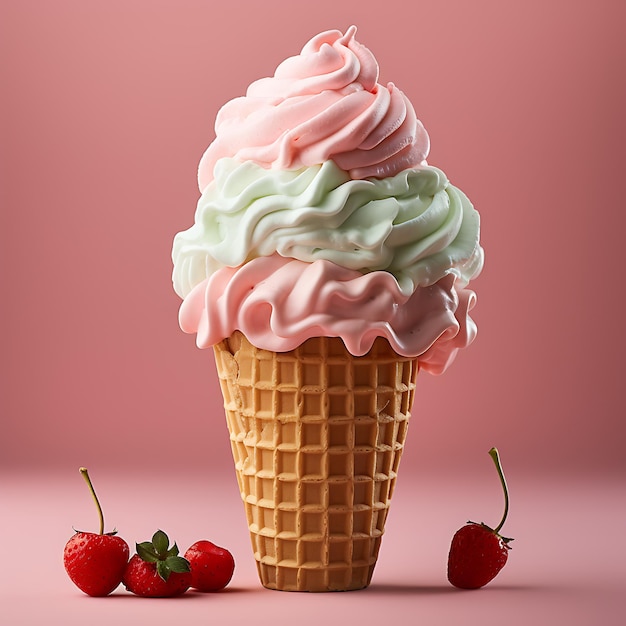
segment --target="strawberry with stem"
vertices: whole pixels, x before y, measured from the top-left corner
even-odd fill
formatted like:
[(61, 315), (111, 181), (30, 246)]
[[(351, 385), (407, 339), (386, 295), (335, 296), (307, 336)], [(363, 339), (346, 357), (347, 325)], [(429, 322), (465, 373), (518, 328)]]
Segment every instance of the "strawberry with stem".
[(105, 534), (104, 515), (86, 468), (82, 467), (79, 470), (87, 484), (97, 508), (99, 520), (99, 533), (76, 531), (65, 546), (63, 559), (66, 571), (73, 583), (87, 595), (99, 597), (108, 595), (120, 584), (129, 556), (129, 545), (113, 531)]
[(507, 562), (510, 547), (508, 544), (514, 539), (501, 536), (500, 532), (507, 518), (509, 510), (509, 495), (508, 488), (501, 464), (498, 450), (494, 447), (488, 452), (496, 467), (504, 493), (504, 511), (501, 521), (494, 529), (483, 523), (469, 522), (454, 534), (448, 558), (448, 579), (451, 584), (459, 588), (468, 589), (477, 589), (487, 584), (497, 575)]

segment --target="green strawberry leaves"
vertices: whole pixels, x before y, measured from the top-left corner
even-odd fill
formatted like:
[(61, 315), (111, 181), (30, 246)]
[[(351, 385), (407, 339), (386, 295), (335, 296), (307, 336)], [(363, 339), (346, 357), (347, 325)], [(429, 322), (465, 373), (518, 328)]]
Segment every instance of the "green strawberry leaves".
[(158, 554), (166, 554), (169, 549), (169, 539), (163, 531), (157, 530), (157, 532), (153, 535), (152, 539), (152, 543), (155, 549)]
[(136, 549), (137, 553), (141, 559), (149, 563), (155, 563), (158, 575), (165, 581), (167, 581), (171, 573), (184, 573), (190, 571), (190, 566), (188, 561), (179, 555), (179, 550), (175, 542), (171, 549), (169, 546), (169, 539), (165, 532), (158, 530), (153, 536), (151, 541), (142, 542), (136, 544)]

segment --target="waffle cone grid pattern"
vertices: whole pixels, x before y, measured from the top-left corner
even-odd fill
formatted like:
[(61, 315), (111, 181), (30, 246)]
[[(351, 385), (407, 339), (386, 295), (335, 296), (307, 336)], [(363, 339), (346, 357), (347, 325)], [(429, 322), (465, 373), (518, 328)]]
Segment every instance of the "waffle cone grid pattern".
[(312, 338), (291, 352), (277, 353), (256, 349), (239, 331), (214, 347), (238, 482), (244, 504), (260, 581), (266, 588), (294, 591), (325, 591), (358, 589), (368, 586), (375, 566), (406, 435), (418, 368), (416, 360), (398, 356), (384, 339), (378, 338), (368, 355), (353, 358), (339, 338)]

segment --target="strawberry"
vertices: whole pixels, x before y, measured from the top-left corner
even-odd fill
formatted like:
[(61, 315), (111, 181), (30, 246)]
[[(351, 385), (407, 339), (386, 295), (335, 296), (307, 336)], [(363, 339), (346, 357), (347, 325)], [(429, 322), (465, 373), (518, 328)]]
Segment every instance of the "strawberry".
[(508, 487), (502, 470), (498, 451), (495, 447), (488, 451), (496, 466), (504, 493), (505, 507), (503, 516), (497, 527), (493, 529), (483, 523), (469, 522), (454, 534), (448, 558), (448, 580), (454, 586), (465, 589), (477, 589), (489, 583), (500, 571), (506, 564), (510, 548), (509, 544), (513, 539), (504, 537), (499, 533), (508, 515), (509, 503)]
[(100, 522), (100, 528), (99, 533), (77, 531), (66, 544), (63, 557), (65, 569), (72, 582), (87, 595), (94, 596), (105, 596), (111, 593), (120, 584), (129, 556), (129, 546), (122, 538), (116, 536), (116, 531), (104, 535), (104, 518), (103, 513), (86, 468), (80, 468), (80, 472), (87, 483), (97, 506)]
[(183, 594), (191, 585), (191, 575), (189, 562), (182, 557), (178, 556), (179, 550), (175, 543), (170, 549), (168, 536), (160, 529), (153, 535), (152, 540), (136, 544), (137, 553), (130, 559), (124, 573), (122, 581), (127, 590), (139, 596), (148, 597), (169, 597)]
[(184, 556), (190, 563), (192, 579), (191, 587), (202, 592), (219, 591), (228, 585), (234, 572), (235, 563), (232, 554), (226, 549), (220, 547), (207, 540), (202, 540), (195, 543), (186, 551)]

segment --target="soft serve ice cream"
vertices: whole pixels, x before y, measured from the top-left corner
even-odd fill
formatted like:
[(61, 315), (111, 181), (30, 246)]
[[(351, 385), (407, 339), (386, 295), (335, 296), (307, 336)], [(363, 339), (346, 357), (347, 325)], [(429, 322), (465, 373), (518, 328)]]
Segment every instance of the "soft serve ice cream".
[(469, 314), (476, 296), (467, 286), (483, 267), (483, 253), (479, 243), (479, 216), (464, 193), (452, 185), (442, 171), (426, 163), (430, 139), (407, 97), (390, 82), (386, 87), (378, 82), (378, 64), (370, 51), (355, 40), (355, 27), (344, 33), (334, 30), (321, 33), (307, 43), (300, 54), (281, 63), (273, 76), (253, 83), (244, 95), (225, 104), (216, 117), (215, 138), (200, 161), (198, 176), (201, 193), (193, 226), (175, 237), (173, 286), (183, 300), (179, 318), (182, 330), (197, 334), (197, 346), (209, 348), (239, 330), (258, 348), (279, 352), (293, 349), (312, 336), (340, 337), (354, 356), (366, 354), (378, 336), (386, 338), (397, 354), (418, 358), (420, 370), (443, 373), (459, 349), (471, 344), (477, 329)]

